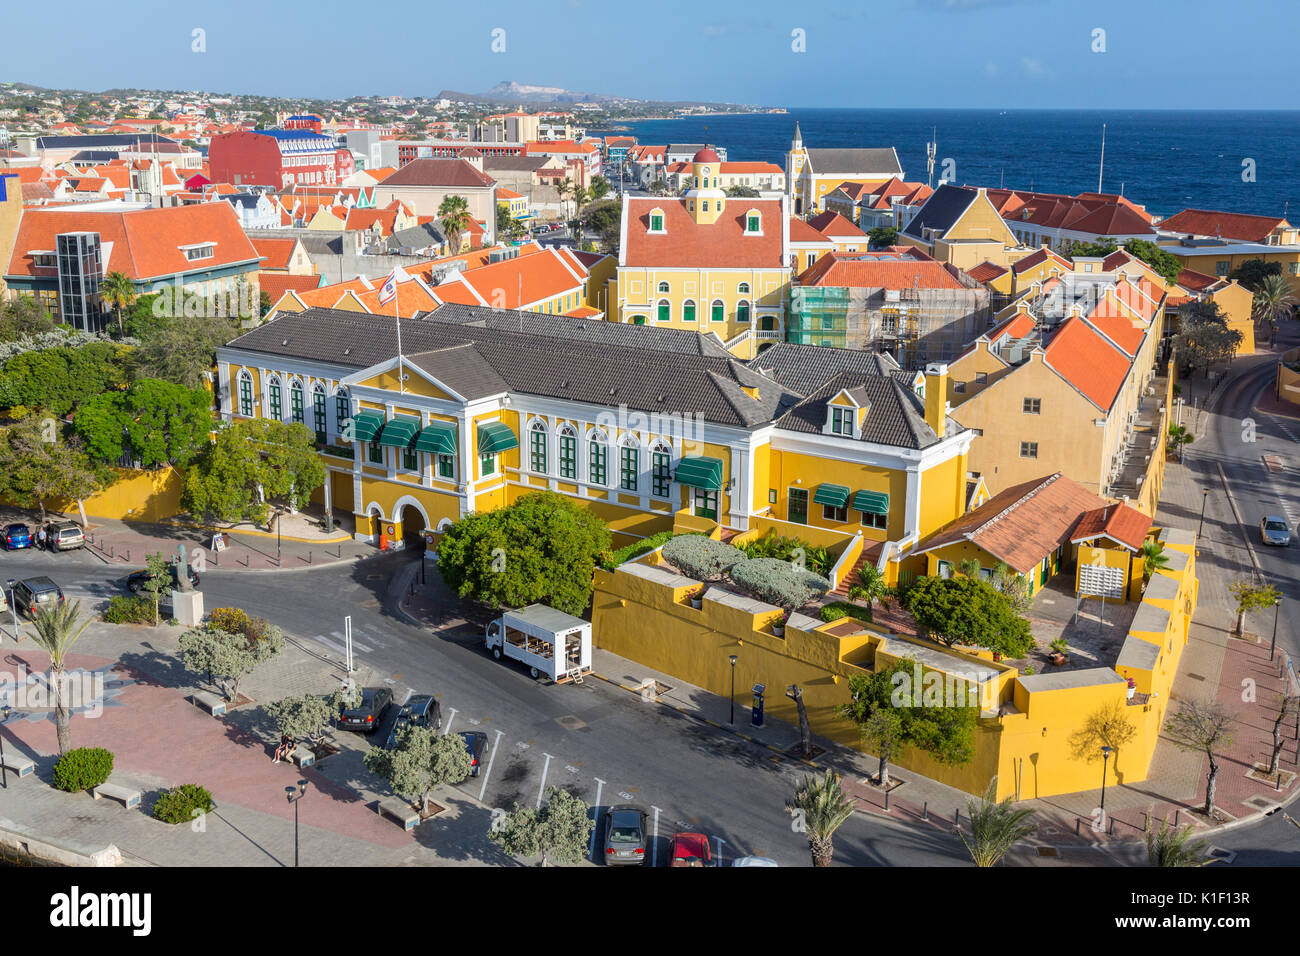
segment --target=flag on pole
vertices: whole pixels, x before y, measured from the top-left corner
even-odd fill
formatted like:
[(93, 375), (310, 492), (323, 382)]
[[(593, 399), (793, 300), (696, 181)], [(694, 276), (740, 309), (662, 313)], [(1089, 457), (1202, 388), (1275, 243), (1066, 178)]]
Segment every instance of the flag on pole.
[(399, 265), (392, 270), (380, 289), (378, 299), (380, 305), (384, 305), (396, 298), (399, 281), (406, 281), (410, 278)]

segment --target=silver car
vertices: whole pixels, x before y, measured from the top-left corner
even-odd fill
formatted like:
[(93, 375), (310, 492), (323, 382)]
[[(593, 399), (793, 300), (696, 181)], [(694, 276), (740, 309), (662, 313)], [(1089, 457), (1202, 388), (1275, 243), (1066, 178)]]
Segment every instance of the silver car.
[(1285, 519), (1277, 516), (1267, 516), (1261, 519), (1260, 526), (1261, 540), (1266, 545), (1288, 547), (1291, 539), (1289, 526)]
[(637, 807), (631, 806), (615, 806), (606, 813), (604, 851), (606, 865), (640, 865), (646, 862), (646, 812)]

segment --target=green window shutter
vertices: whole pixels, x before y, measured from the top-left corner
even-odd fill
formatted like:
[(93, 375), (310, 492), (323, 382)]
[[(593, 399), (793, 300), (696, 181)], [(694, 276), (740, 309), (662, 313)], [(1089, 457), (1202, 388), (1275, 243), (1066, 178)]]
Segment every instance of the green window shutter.
[(683, 320), (688, 323), (696, 321), (696, 307), (694, 302), (688, 302), (683, 305)]
[(456, 424), (436, 421), (420, 430), (413, 446), (419, 451), (427, 453), (434, 453), (444, 456), (453, 457), (457, 454), (458, 436), (458, 430)]
[(602, 486), (606, 484), (607, 447), (603, 442), (593, 441), (589, 443), (589, 474), (588, 479), (591, 484)]
[(657, 314), (657, 320), (661, 322), (667, 322), (670, 318), (670, 304), (666, 302), (663, 302), (658, 305)]
[(518, 439), (508, 426), (500, 422), (491, 422), (478, 425), (478, 446), (480, 455), (493, 454), (518, 447)]
[(569, 434), (562, 434), (559, 441), (560, 463), (560, 474), (562, 478), (576, 479), (577, 475), (576, 462), (576, 438)]
[(304, 423), (303, 391), (301, 387), (294, 386), (291, 390), (292, 420), (295, 423)]
[(547, 435), (543, 429), (532, 428), (530, 432), (530, 467), (533, 472), (545, 474), (547, 470)]
[(750, 316), (750, 308), (748, 303), (740, 303), (737, 308), (737, 321), (743, 323), (748, 323)]
[(889, 511), (889, 494), (862, 490), (854, 494), (852, 502), (853, 509), (867, 514), (887, 515)]
[(442, 454), (437, 455), (438, 467), (438, 473), (440, 478), (450, 479), (454, 478), (454, 459), (452, 455)]
[(720, 322), (724, 321), (725, 315), (725, 305), (720, 301), (713, 304), (712, 309), (711, 320), (715, 322)]
[(240, 398), (241, 414), (246, 417), (251, 417), (253, 412), (253, 405), (251, 383), (248, 379), (241, 379), (240, 384)]
[(278, 383), (272, 383), (269, 387), (270, 413), (270, 418), (277, 420), (282, 420), (282, 409), (281, 388)]
[(631, 446), (625, 446), (620, 449), (621, 483), (621, 489), (629, 491), (638, 491), (639, 475), (639, 449)]
[(675, 478), (678, 483), (704, 489), (718, 491), (722, 486), (723, 462), (719, 459), (702, 456), (690, 456), (680, 459)]
[(823, 483), (818, 486), (814, 496), (814, 503), (825, 505), (837, 508), (844, 508), (848, 502), (850, 491), (848, 487), (827, 483)]
[(652, 456), (652, 494), (658, 497), (669, 497), (671, 482), (671, 454), (663, 451), (655, 451)]

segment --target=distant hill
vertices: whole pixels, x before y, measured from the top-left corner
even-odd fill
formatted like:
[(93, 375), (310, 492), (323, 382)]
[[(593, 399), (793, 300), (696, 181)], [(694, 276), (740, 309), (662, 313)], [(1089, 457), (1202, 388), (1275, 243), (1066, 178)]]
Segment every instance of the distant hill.
[(738, 104), (710, 103), (699, 101), (670, 101), (648, 100), (597, 93), (572, 91), (556, 87), (523, 84), (513, 81), (502, 81), (488, 91), (480, 93), (470, 93), (444, 89), (438, 94), (440, 98), (456, 101), (483, 103), (553, 105), (564, 105), (582, 102), (605, 104), (636, 104), (669, 107), (707, 106), (733, 107)]

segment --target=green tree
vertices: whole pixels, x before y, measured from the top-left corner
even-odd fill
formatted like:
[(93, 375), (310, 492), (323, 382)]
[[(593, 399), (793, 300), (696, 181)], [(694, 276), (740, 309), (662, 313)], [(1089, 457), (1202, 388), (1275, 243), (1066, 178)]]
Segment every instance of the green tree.
[(1162, 819), (1159, 830), (1149, 826), (1145, 837), (1149, 864), (1154, 867), (1195, 867), (1204, 866), (1213, 861), (1208, 855), (1208, 844), (1204, 841), (1190, 841), (1194, 829), (1190, 826), (1179, 829), (1170, 826), (1167, 819)]
[(159, 626), (159, 609), (162, 593), (171, 588), (173, 581), (171, 566), (167, 559), (160, 551), (146, 556), (146, 575), (141, 585), (141, 589), (148, 593), (153, 605), (154, 625)]
[(1181, 260), (1166, 249), (1148, 240), (1130, 239), (1123, 244), (1125, 250), (1151, 267), (1167, 282), (1174, 283), (1183, 267)]
[(0, 496), (22, 507), (40, 506), (42, 524), (45, 520), (47, 501), (75, 501), (81, 511), (82, 525), (86, 523), (83, 500), (102, 488), (107, 476), (96, 470), (86, 455), (78, 438), (61, 440), (55, 420), (31, 415), (13, 425), (0, 429)]
[(267, 627), (257, 636), (241, 633), (234, 633), (209, 626), (186, 630), (178, 637), (179, 649), (184, 666), (194, 673), (207, 675), (207, 679), (230, 701), (236, 700), (241, 680), (262, 664), (274, 658), (284, 649), (284, 639), (281, 630), (274, 626)]
[(310, 694), (287, 697), (265, 705), (265, 711), (276, 723), (277, 729), (295, 741), (306, 738), (314, 745), (318, 745), (323, 741), (328, 729), (343, 709), (342, 692), (337, 691), (327, 697)]
[(1179, 462), (1183, 461), (1184, 447), (1194, 442), (1194, 436), (1186, 426), (1170, 423), (1167, 440), (1167, 450), (1177, 455)]
[(1115, 765), (1118, 769), (1119, 751), (1133, 739), (1137, 730), (1127, 714), (1125, 704), (1116, 701), (1099, 708), (1088, 716), (1083, 725), (1070, 736), (1071, 753), (1074, 759), (1092, 762), (1103, 758), (1102, 747), (1109, 747), (1116, 753)]
[(271, 502), (285, 503), (291, 510), (300, 507), (325, 480), (325, 470), (315, 450), (315, 434), (306, 425), (266, 419), (253, 419), (239, 422), (218, 431), (215, 442), (207, 446), (186, 473), (181, 505), (199, 520), (267, 522)]
[(122, 388), (126, 383), (125, 359), (131, 348), (106, 342), (91, 342), (86, 344), (62, 346), (20, 353), (7, 360), (0, 371), (0, 408), (24, 407), (41, 409), (57, 416), (65, 415), (81, 403), (108, 391)]
[(99, 460), (113, 462), (127, 452), (145, 468), (155, 468), (166, 464), (185, 465), (206, 446), (213, 423), (210, 394), (204, 389), (193, 389), (156, 379), (138, 379), (124, 392), (112, 392), (94, 398), (79, 407), (74, 418), (75, 432), (82, 437), (90, 454)]
[(978, 803), (971, 801), (967, 803), (971, 832), (969, 836), (964, 830), (957, 829), (960, 837), (977, 867), (991, 867), (997, 865), (1014, 844), (1033, 833), (1036, 827), (1030, 821), (1033, 811), (1027, 808), (1014, 808), (1010, 796), (999, 803), (996, 799), (996, 776)]
[(661, 178), (649, 183), (648, 190), (652, 195), (663, 195), (669, 191), (669, 187), (666, 181)]
[(564, 495), (550, 492), (534, 492), (522, 496), (512, 505), (489, 512), (470, 514), (447, 530), (439, 547), (439, 568), (445, 581), (457, 594), (498, 607), (520, 607), (533, 603), (544, 603), (571, 614), (582, 614), (590, 600), (594, 570), (600, 554), (610, 548), (610, 531), (600, 519)]
[(1143, 562), (1143, 579), (1144, 585), (1148, 582), (1152, 572), (1169, 567), (1169, 556), (1165, 552), (1163, 544), (1153, 539), (1144, 542), (1137, 553)]
[(743, 185), (734, 185), (723, 190), (727, 196), (733, 198), (759, 198), (761, 194), (759, 190), (751, 186)]
[(1269, 262), (1259, 258), (1246, 259), (1237, 269), (1231, 271), (1228, 277), (1253, 292), (1259, 289), (1264, 279), (1270, 276), (1281, 276), (1282, 270), (1281, 263), (1276, 261)]
[(1207, 817), (1213, 817), (1217, 777), (1220, 768), (1216, 758), (1216, 751), (1230, 746), (1233, 738), (1235, 719), (1215, 701), (1204, 702), (1193, 700), (1185, 700), (1180, 703), (1179, 710), (1166, 721), (1164, 733), (1176, 746), (1185, 751), (1204, 753), (1208, 760), (1209, 770), (1207, 776), (1205, 801), (1202, 810)]
[(607, 179), (602, 175), (598, 175), (593, 178), (587, 192), (591, 201), (598, 201), (604, 198), (611, 190), (611, 186)]
[(1212, 319), (1189, 316), (1181, 320), (1179, 330), (1173, 339), (1174, 348), (1181, 359), (1192, 365), (1207, 367), (1216, 362), (1228, 361), (1235, 355), (1241, 344), (1243, 336), (1240, 331), (1229, 329), (1226, 325)]
[(1233, 633), (1240, 635), (1243, 631), (1246, 613), (1273, 607), (1279, 601), (1279, 591), (1272, 585), (1256, 584), (1250, 580), (1244, 579), (1229, 584), (1229, 591), (1237, 600), (1237, 617)]
[(886, 583), (885, 575), (874, 564), (864, 563), (858, 570), (856, 583), (850, 585), (848, 595), (851, 600), (862, 600), (868, 602), (868, 607), (873, 610), (878, 602), (888, 610), (888, 597), (894, 592)]
[(1285, 694), (1274, 695), (1274, 701), (1278, 708), (1272, 727), (1272, 742), (1268, 772), (1271, 776), (1279, 773), (1279, 763), (1281, 754), (1285, 741), (1283, 734), (1283, 724), (1289, 722), (1290, 718), (1294, 717), (1300, 707), (1300, 696)]
[(468, 778), (472, 768), (471, 756), (461, 736), (453, 734), (440, 734), (431, 727), (411, 726), (402, 731), (393, 749), (375, 747), (368, 750), (363, 759), (366, 769), (388, 781), (394, 792), (414, 801), (418, 799), (421, 810), (427, 815), (432, 791), (443, 784), (457, 784)]
[(1291, 293), (1287, 280), (1280, 275), (1267, 275), (1262, 278), (1254, 292), (1252, 304), (1252, 312), (1257, 321), (1266, 322), (1271, 329), (1276, 328), (1278, 318), (1292, 318), (1297, 300)]
[(443, 198), (439, 206), (438, 213), (442, 230), (448, 239), (451, 255), (460, 253), (462, 238), (471, 226), (471, 217), (466, 199), (458, 195), (448, 195)]
[(1075, 241), (1070, 245), (1069, 254), (1071, 258), (1081, 257), (1088, 258), (1103, 258), (1118, 250), (1118, 243), (1111, 237), (1101, 237), (1094, 241)]
[(897, 241), (898, 230), (895, 227), (883, 226), (871, 228), (868, 232), (869, 243), (871, 247), (879, 249), (894, 245)]
[(821, 778), (805, 776), (786, 808), (796, 815), (796, 824), (801, 825), (807, 838), (814, 867), (829, 867), (833, 858), (833, 834), (854, 814), (853, 804), (843, 792), (839, 776), (828, 769)]
[(75, 601), (70, 604), (56, 603), (37, 608), (32, 619), (33, 637), (36, 644), (49, 655), (51, 672), (50, 679), (54, 708), (57, 740), (60, 754), (66, 754), (71, 748), (69, 700), (69, 679), (66, 669), (66, 655), (90, 623), (90, 619), (80, 623), (81, 601)]
[(168, 322), (145, 332), (138, 347), (131, 352), (128, 363), (134, 378), (155, 378), (191, 388), (202, 387), (214, 365), (216, 348), (229, 342), (237, 333), (230, 319), (217, 316), (186, 317), (182, 322)]
[[(857, 726), (864, 743), (879, 755), (879, 785), (888, 787), (888, 765), (908, 746), (916, 747), (947, 767), (967, 764), (974, 756), (974, 737), (979, 707), (971, 705), (969, 689), (961, 684), (955, 699), (945, 699), (943, 675), (936, 671), (925, 672), (913, 659), (903, 659), (869, 674), (851, 676), (849, 685), (850, 701), (839, 708), (839, 716), (849, 719)], [(913, 686), (919, 678), (921, 686)]]
[(132, 305), (137, 297), (134, 281), (125, 273), (118, 271), (113, 271), (104, 276), (101, 286), (101, 294), (105, 302), (114, 308), (117, 319), (119, 335), (124, 335), (125, 331), (122, 310)]
[(937, 576), (925, 576), (918, 579), (902, 599), (904, 605), (916, 620), (924, 635), (932, 637), (951, 647), (957, 644), (989, 648), (1007, 657), (1020, 658), (1033, 647), (1034, 643), (1028, 622), (1014, 611), (1006, 598), (986, 582), (971, 577), (957, 576), (947, 579)]
[(582, 799), (559, 787), (552, 786), (546, 789), (547, 803), (540, 809), (515, 804), (513, 809), (489, 835), (507, 853), (523, 860), (541, 856), (539, 865), (546, 866), (551, 859), (564, 864), (577, 864), (587, 856), (590, 837), (596, 823), (590, 817), (590, 808)]
[(25, 336), (33, 336), (54, 330), (56, 323), (49, 311), (34, 295), (18, 295), (11, 300), (0, 299), (0, 342), (11, 342)]

